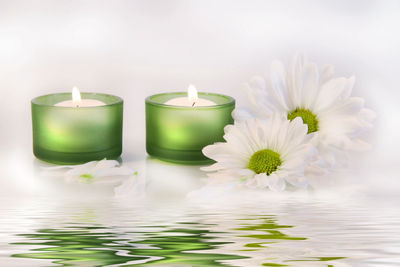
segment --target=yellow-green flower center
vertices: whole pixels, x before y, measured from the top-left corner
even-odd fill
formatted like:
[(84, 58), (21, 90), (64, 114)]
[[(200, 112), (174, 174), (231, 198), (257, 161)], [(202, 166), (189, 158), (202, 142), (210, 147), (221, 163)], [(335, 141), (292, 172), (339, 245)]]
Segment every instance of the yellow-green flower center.
[(249, 169), (253, 170), (257, 174), (261, 173), (265, 173), (268, 175), (277, 170), (277, 169), (282, 163), (280, 156), (278, 153), (269, 149), (264, 149), (256, 152), (251, 156), (248, 166)]
[(94, 178), (92, 174), (87, 174), (89, 173), (80, 175), (81, 178), (84, 178), (90, 180), (93, 178)]
[(89, 184), (93, 182), (95, 177), (91, 174), (89, 173), (85, 173), (79, 176), (79, 181), (83, 183), (87, 183)]
[(307, 124), (308, 128), (308, 133), (310, 133), (318, 131), (319, 127), (318, 126), (318, 120), (316, 115), (309, 110), (307, 109), (299, 108), (295, 108), (297, 109), (290, 111), (287, 117), (290, 121), (291, 121), (297, 117), (301, 117), (303, 121), (304, 124)]

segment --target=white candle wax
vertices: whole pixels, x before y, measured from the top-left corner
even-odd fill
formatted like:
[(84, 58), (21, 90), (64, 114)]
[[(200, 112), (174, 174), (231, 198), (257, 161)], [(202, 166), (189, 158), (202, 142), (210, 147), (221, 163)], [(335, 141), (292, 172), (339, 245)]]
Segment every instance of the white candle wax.
[(194, 101), (189, 99), (188, 97), (179, 97), (168, 100), (163, 104), (177, 106), (189, 107), (193, 107), (212, 106), (217, 105), (216, 103), (210, 100), (202, 98), (198, 98), (198, 99)]
[(82, 99), (78, 101), (69, 100), (63, 101), (55, 104), (54, 106), (65, 107), (91, 107), (107, 105), (103, 102), (98, 100), (92, 99)]

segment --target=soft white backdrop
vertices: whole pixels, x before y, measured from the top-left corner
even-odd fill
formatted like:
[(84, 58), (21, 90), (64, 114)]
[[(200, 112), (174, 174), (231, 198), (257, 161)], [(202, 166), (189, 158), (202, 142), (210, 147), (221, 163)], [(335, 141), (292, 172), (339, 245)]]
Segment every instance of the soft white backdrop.
[(83, 91), (101, 92), (119, 95), (125, 100), (123, 161), (132, 161), (145, 159), (144, 98), (153, 93), (182, 90), (186, 90), (189, 83), (195, 84), (200, 91), (221, 92), (235, 97), (239, 106), (246, 102), (241, 86), (253, 75), (265, 73), (271, 60), (278, 59), (288, 61), (296, 51), (303, 51), (311, 60), (321, 64), (330, 63), (335, 65), (338, 75), (356, 75), (357, 81), (353, 95), (365, 97), (367, 106), (377, 111), (376, 127), (369, 137), (374, 146), (372, 151), (363, 155), (363, 160), (357, 160), (354, 164), (358, 179), (363, 182), (368, 180), (390, 192), (397, 193), (400, 143), (398, 136), (400, 127), (399, 89), (400, 61), (400, 2), (387, 0), (355, 1), (336, 0), (332, 1), (259, 1), (253, 0), (227, 1), (148, 0), (144, 1), (66, 0), (8, 1), (0, 0), (0, 193), (33, 193), (36, 181), (30, 177), (34, 160), (32, 153), (30, 100), (38, 95), (68, 91), (75, 85)]

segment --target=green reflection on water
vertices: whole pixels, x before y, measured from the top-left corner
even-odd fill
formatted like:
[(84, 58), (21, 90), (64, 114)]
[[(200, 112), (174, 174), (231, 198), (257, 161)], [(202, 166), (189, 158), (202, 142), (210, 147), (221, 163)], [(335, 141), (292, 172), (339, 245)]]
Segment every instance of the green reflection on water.
[[(88, 227), (75, 223), (71, 226), (58, 229), (40, 229), (32, 234), (24, 234), (18, 235), (31, 239), (26, 242), (12, 243), (17, 245), (38, 246), (27, 253), (14, 254), (13, 257), (50, 260), (63, 266), (79, 265), (94, 266), (102, 266), (122, 264), (129, 266), (140, 264), (141, 266), (154, 265), (174, 266), (178, 265), (193, 266), (229, 266), (228, 261), (234, 264), (235, 260), (248, 259), (254, 251), (265, 254), (265, 258), (259, 264), (263, 266), (290, 266), (288, 262), (305, 261), (313, 262), (322, 261), (334, 261), (344, 259), (344, 257), (321, 257), (275, 258), (269, 252), (275, 242), (301, 242), (308, 238), (292, 236), (284, 231), (295, 226), (278, 224), (274, 216), (256, 216), (231, 221), (241, 222), (239, 227), (222, 232), (209, 230), (214, 225), (201, 224), (194, 222), (182, 222), (173, 226), (137, 226), (144, 230), (138, 232), (118, 232), (110, 228), (95, 225)], [(229, 236), (240, 238), (247, 238), (247, 243), (237, 250), (231, 250), (232, 254), (216, 252), (213, 249), (224, 248), (224, 245), (231, 244)], [(230, 241), (218, 241), (214, 239), (224, 236)], [(246, 252), (246, 256), (240, 256), (241, 252)]]
[[(131, 252), (136, 255), (150, 255), (158, 257), (163, 257), (163, 259), (157, 261), (158, 264), (188, 264), (192, 266), (231, 266), (217, 262), (223, 260), (233, 260), (247, 258), (236, 255), (209, 253), (194, 253), (189, 251), (200, 251), (209, 250), (228, 243), (230, 242), (210, 242), (209, 240), (215, 238), (213, 237), (205, 236), (205, 234), (213, 233), (207, 230), (193, 229), (172, 229), (164, 231), (148, 240), (145, 240), (134, 243), (137, 244), (155, 244), (158, 249), (148, 250), (150, 249), (135, 249)], [(188, 235), (175, 235), (180, 233), (185, 233)]]
[[(292, 228), (294, 226), (288, 225), (279, 225), (276, 221), (275, 216), (268, 216), (266, 217), (245, 218), (248, 223), (242, 225), (242, 227), (233, 229), (239, 231), (244, 231), (247, 233), (252, 232), (252, 234), (240, 235), (242, 237), (253, 238), (259, 240), (266, 240), (263, 242), (258, 242), (245, 244), (244, 247), (252, 249), (244, 249), (240, 251), (255, 251), (264, 250), (268, 248), (267, 244), (277, 243), (282, 240), (299, 241), (308, 239), (303, 237), (296, 237), (290, 236), (279, 230), (282, 229)], [(261, 264), (264, 266), (289, 266), (285, 264), (269, 262), (266, 262)], [(256, 223), (253, 222), (256, 221)]]
[[(106, 228), (96, 227), (73, 227), (75, 228), (53, 229), (41, 229), (33, 234), (22, 234), (20, 235), (38, 242), (26, 242), (12, 243), (19, 245), (38, 245), (42, 247), (31, 250), (31, 253), (14, 254), (13, 257), (29, 258), (34, 259), (51, 259), (55, 263), (67, 266), (78, 264), (89, 264), (89, 266), (102, 266), (114, 264), (129, 264), (133, 265), (138, 264), (144, 265), (161, 264), (184, 264), (194, 266), (230, 266), (217, 261), (222, 260), (230, 260), (247, 258), (241, 256), (225, 254), (219, 254), (206, 251), (228, 243), (229, 242), (213, 242), (214, 237), (206, 236), (213, 233), (207, 230), (195, 229), (168, 229), (164, 231), (143, 233), (143, 239), (139, 241), (130, 241), (130, 239), (120, 237)], [(98, 230), (93, 233), (92, 230)], [(198, 251), (202, 253), (192, 252)]]
[(89, 231), (94, 229), (87, 227), (85, 230), (84, 228), (57, 230), (59, 229), (41, 229), (33, 234), (25, 234), (19, 235), (27, 237), (36, 241), (40, 241), (44, 240), (44, 242), (28, 242), (12, 243), (19, 245), (37, 245), (42, 247), (35, 249), (31, 249), (32, 253), (14, 254), (13, 257), (18, 257), (36, 259), (55, 259), (54, 263), (61, 264), (65, 266), (70, 265), (87, 262), (94, 266), (99, 266), (125, 263), (130, 260), (143, 259), (140, 257), (128, 257), (115, 254), (122, 247), (118, 247), (118, 242), (125, 240), (117, 238), (115, 234), (109, 232), (95, 233)]
[(297, 261), (331, 261), (335, 260), (346, 259), (346, 257), (311, 257), (311, 259), (297, 260), (290, 260), (294, 262)]
[[(279, 225), (276, 221), (274, 216), (261, 217), (255, 216), (257, 217), (251, 218), (240, 219), (248, 223), (242, 225), (242, 227), (233, 229), (234, 230), (249, 232), (255, 232), (255, 233), (244, 235), (239, 235), (242, 237), (253, 238), (259, 240), (265, 240), (265, 242), (258, 242), (245, 244), (244, 247), (252, 249), (244, 249), (240, 251), (253, 251), (264, 250), (269, 247), (265, 245), (284, 241), (297, 241), (308, 240), (304, 237), (296, 237), (290, 236), (279, 230), (291, 228), (295, 226), (287, 225)], [(305, 259), (285, 260), (285, 262), (290, 261), (290, 262), (303, 261), (331, 261), (343, 259), (347, 257), (313, 257)], [(262, 264), (262, 266), (290, 266), (286, 264), (278, 263), (267, 262)], [(258, 223), (254, 223), (255, 220)], [(251, 224), (248, 222), (253, 222)]]
[(241, 235), (241, 237), (245, 237), (266, 240), (271, 242), (264, 242), (250, 243), (245, 245), (245, 247), (256, 248), (261, 248), (259, 249), (265, 248), (264, 244), (276, 243), (280, 240), (305, 240), (308, 238), (302, 237), (293, 237), (283, 233), (284, 232), (277, 230), (280, 229), (291, 228), (294, 226), (286, 225), (280, 225), (276, 223), (276, 219), (272, 216), (270, 217), (258, 218), (254, 218), (254, 220), (261, 220), (261, 222), (254, 224), (245, 224), (241, 227), (233, 230), (244, 231), (249, 232), (256, 231), (256, 233), (245, 235)]

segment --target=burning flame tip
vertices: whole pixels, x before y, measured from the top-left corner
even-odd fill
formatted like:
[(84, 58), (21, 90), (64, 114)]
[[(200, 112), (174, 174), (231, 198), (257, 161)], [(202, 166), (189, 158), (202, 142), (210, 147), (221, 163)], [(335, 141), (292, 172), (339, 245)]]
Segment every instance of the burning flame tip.
[(192, 105), (193, 107), (195, 103), (198, 99), (198, 94), (196, 89), (194, 85), (190, 84), (188, 88), (188, 100), (192, 103), (194, 104)]
[(75, 85), (72, 90), (72, 100), (74, 104), (78, 106), (80, 104), (81, 100), (81, 95), (79, 90)]

